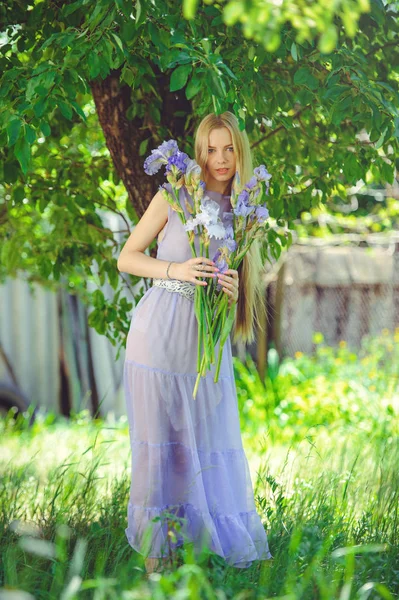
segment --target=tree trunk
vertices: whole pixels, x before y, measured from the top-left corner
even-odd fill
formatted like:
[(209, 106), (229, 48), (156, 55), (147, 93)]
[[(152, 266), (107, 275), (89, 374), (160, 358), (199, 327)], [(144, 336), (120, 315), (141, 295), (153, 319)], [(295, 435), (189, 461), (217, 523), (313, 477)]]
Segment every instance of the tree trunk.
[[(90, 83), (100, 123), (103, 130), (106, 142), (116, 170), (126, 188), (130, 200), (139, 218), (143, 215), (149, 203), (159, 187), (165, 180), (163, 167), (156, 176), (149, 177), (145, 174), (143, 168), (145, 156), (139, 156), (139, 148), (142, 141), (148, 138), (152, 131), (154, 142), (149, 144), (146, 155), (162, 141), (161, 131), (167, 131), (165, 139), (176, 139), (185, 136), (186, 120), (191, 111), (191, 104), (186, 98), (183, 91), (169, 92), (169, 77), (158, 71), (154, 65), (151, 65), (157, 76), (157, 88), (163, 101), (160, 126), (154, 123), (147, 110), (143, 118), (136, 117), (132, 120), (126, 119), (126, 113), (130, 106), (135, 93), (128, 85), (119, 83), (120, 71), (112, 71), (105, 80), (95, 80)], [(155, 98), (149, 94), (139, 100), (148, 106)], [(184, 116), (175, 117), (175, 111)]]

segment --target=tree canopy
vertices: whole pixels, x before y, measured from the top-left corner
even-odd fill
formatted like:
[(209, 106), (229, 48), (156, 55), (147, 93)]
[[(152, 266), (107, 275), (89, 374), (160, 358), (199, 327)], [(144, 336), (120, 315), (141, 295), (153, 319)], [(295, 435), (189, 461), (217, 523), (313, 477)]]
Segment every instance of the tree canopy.
[[(0, 175), (0, 226), (1, 248), (0, 278), (24, 273), (27, 279), (51, 286), (65, 285), (93, 307), (89, 323), (115, 343), (123, 345), (132, 305), (120, 296), (123, 289), (137, 284), (139, 278), (119, 274), (116, 265), (118, 250), (147, 206), (164, 176), (149, 178), (142, 169), (145, 156), (164, 139), (175, 138), (182, 149), (193, 157), (193, 135), (200, 118), (209, 112), (233, 111), (250, 136), (255, 164), (264, 163), (272, 175), (269, 200), (271, 223), (265, 235), (265, 250), (277, 259), (283, 247), (291, 244), (290, 228), (300, 212), (327, 201), (334, 193), (345, 201), (347, 188), (358, 181), (393, 182), (398, 153), (399, 117), (398, 71), (399, 65), (397, 5), (374, 0), (346, 0), (340, 3), (244, 0), (221, 2), (118, 0), (35, 1), (30, 4), (10, 0), (0, 5)], [(125, 226), (123, 239), (118, 241), (102, 219), (103, 210), (120, 214)], [(107, 299), (100, 289), (90, 293), (86, 282), (93, 280), (99, 283), (109, 282), (115, 294)], [(132, 301), (140, 297), (132, 291)]]

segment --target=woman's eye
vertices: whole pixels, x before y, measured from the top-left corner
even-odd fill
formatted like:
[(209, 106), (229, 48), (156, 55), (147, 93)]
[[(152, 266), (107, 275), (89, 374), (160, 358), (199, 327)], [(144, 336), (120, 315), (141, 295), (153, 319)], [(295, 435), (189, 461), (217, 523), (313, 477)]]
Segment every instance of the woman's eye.
[(208, 149), (208, 153), (212, 152), (212, 149)]
[(232, 147), (230, 147), (229, 150), (234, 151), (234, 148)]

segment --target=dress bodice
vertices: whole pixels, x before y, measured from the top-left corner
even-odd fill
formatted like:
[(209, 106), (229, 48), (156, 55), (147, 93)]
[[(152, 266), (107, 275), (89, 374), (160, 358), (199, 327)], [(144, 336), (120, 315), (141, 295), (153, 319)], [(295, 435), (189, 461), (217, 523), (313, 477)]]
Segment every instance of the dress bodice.
[[(187, 233), (177, 212), (176, 213), (169, 204), (168, 209), (168, 219), (161, 240), (158, 245), (157, 258), (170, 261), (183, 262), (193, 257), (192, 251), (189, 242)], [(219, 204), (219, 215), (223, 222), (232, 209), (229, 195), (223, 195), (222, 193), (206, 189), (204, 194)], [(186, 199), (193, 203), (185, 187), (179, 189), (179, 196), (180, 204), (183, 208), (186, 219), (192, 218), (187, 210), (185, 202)], [(211, 238), (209, 248), (209, 257), (212, 259), (221, 243), (222, 240)], [(197, 256), (200, 256), (199, 236), (195, 234), (195, 245)], [(172, 187), (168, 183), (166, 186), (170, 192)], [(202, 255), (205, 256), (205, 250)]]

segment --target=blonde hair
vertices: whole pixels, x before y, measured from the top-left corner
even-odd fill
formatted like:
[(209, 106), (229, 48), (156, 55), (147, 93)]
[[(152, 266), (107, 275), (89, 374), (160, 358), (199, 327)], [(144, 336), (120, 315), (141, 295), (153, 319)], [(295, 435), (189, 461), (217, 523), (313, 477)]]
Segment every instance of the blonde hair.
[[(254, 324), (263, 330), (260, 311), (265, 311), (264, 290), (262, 283), (261, 274), (263, 267), (260, 249), (260, 241), (255, 239), (237, 270), (239, 274), (239, 295), (235, 321), (233, 329), (233, 342), (239, 340), (250, 343), (254, 341), (255, 337)], [(250, 146), (246, 130), (241, 131), (236, 116), (228, 110), (220, 114), (210, 113), (202, 119), (197, 129), (195, 137), (195, 158), (202, 170), (201, 177), (207, 183), (207, 169), (209, 134), (213, 129), (225, 127), (230, 131), (236, 159), (236, 169), (239, 174), (242, 186), (253, 176), (253, 166)], [(232, 177), (226, 186), (224, 194), (231, 195)]]

